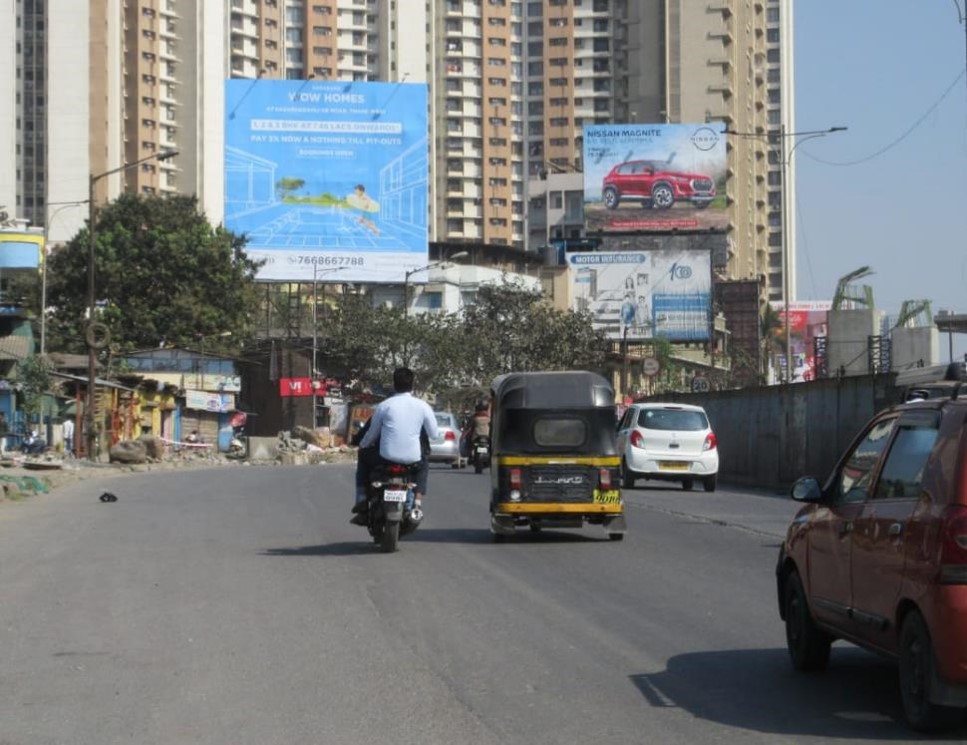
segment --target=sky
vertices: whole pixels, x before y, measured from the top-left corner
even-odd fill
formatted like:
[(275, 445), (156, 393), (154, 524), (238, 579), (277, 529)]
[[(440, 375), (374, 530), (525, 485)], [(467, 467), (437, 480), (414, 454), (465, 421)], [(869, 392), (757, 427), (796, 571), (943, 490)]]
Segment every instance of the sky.
[[(838, 279), (861, 266), (870, 266), (875, 273), (860, 282), (873, 287), (875, 306), (896, 317), (904, 300), (930, 300), (934, 314), (944, 309), (967, 314), (967, 80), (961, 75), (967, 66), (963, 13), (966, 0), (794, 0), (795, 128), (797, 132), (845, 125), (849, 130), (801, 143), (792, 154), (797, 184), (797, 300), (832, 300)], [(954, 335), (955, 358), (967, 353), (967, 334)], [(948, 361), (947, 334), (941, 336), (941, 362)]]

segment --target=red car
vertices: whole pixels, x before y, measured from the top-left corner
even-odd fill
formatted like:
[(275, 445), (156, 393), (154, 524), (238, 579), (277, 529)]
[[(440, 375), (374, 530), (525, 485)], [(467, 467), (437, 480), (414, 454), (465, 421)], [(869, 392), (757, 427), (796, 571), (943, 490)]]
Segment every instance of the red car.
[(676, 201), (689, 202), (699, 208), (706, 208), (716, 196), (715, 180), (707, 175), (673, 171), (668, 161), (626, 161), (613, 167), (602, 181), (602, 198), (607, 209), (615, 210), (624, 199), (641, 200), (643, 206), (659, 209), (670, 209)]
[(933, 384), (914, 401), (896, 406), (875, 416), (852, 443), (824, 485), (813, 477), (800, 478), (792, 487), (792, 498), (805, 503), (790, 526), (777, 563), (777, 584), (780, 615), (785, 622), (788, 651), (795, 669), (810, 671), (826, 669), (833, 640), (843, 639), (897, 660), (904, 715), (913, 728), (929, 732), (962, 724), (967, 706), (967, 384), (953, 381)]

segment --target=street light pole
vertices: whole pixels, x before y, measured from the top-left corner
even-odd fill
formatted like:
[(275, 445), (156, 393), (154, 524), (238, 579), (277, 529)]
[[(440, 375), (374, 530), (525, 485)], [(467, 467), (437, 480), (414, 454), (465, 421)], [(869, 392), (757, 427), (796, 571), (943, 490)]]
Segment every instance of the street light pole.
[(46, 315), (47, 293), (47, 272), (48, 246), (50, 225), (58, 214), (65, 209), (85, 204), (87, 200), (78, 200), (66, 202), (49, 202), (47, 207), (59, 205), (44, 222), (42, 266), (41, 271), (41, 313), (40, 336), (40, 353), (42, 357), (46, 354)]
[(460, 251), (444, 259), (433, 261), (424, 266), (412, 269), (405, 272), (404, 279), (404, 313), (405, 317), (410, 317), (409, 309), (410, 305), (409, 298), (409, 280), (412, 275), (429, 269), (438, 266), (445, 265), (455, 259), (464, 258), (470, 254), (466, 251)]
[[(313, 271), (312, 302), (312, 353), (310, 383), (312, 394), (312, 398), (311, 427), (313, 431), (316, 429), (317, 417), (317, 390), (316, 386), (317, 370), (317, 349), (318, 343), (317, 320), (317, 265), (313, 264)], [(344, 269), (347, 267), (342, 266), (324, 270), (322, 274), (327, 274), (336, 272)]]
[[(781, 261), (782, 283), (783, 324), (785, 336), (785, 372), (782, 382), (789, 383), (793, 381), (791, 332), (789, 326), (791, 296), (792, 292), (791, 278), (793, 267), (791, 252), (791, 245), (788, 234), (790, 204), (789, 193), (789, 167), (794, 150), (803, 142), (833, 133), (848, 130), (846, 126), (834, 126), (824, 130), (814, 130), (798, 132), (787, 132), (784, 122), (778, 134), (725, 130), (726, 134), (763, 140), (771, 145), (774, 138), (778, 140), (774, 151), (778, 156), (781, 170), (780, 174), (782, 194), (781, 237), (780, 257)], [(787, 138), (799, 138), (788, 151), (784, 148)]]
[(95, 327), (96, 303), (95, 277), (96, 218), (95, 188), (99, 180), (111, 175), (128, 170), (150, 160), (156, 159), (160, 161), (168, 160), (179, 153), (175, 150), (156, 153), (99, 174), (89, 174), (88, 205), (89, 209), (88, 220), (89, 243), (88, 248), (88, 320), (86, 334), (86, 339), (88, 346), (88, 381), (85, 417), (87, 457), (92, 461), (97, 460), (96, 445), (97, 441), (96, 424), (96, 356), (97, 350), (94, 343), (97, 331)]

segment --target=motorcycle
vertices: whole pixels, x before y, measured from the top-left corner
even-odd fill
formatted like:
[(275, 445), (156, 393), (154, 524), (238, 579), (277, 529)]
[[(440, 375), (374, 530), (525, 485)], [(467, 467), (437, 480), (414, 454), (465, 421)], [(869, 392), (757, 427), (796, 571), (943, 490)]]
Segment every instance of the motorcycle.
[(36, 431), (32, 431), (24, 440), (20, 448), (22, 453), (29, 455), (42, 454), (46, 449), (47, 445), (45, 440), (38, 435)]
[(368, 506), (367, 513), (367, 528), (375, 543), (379, 545), (384, 553), (396, 552), (399, 539), (415, 531), (423, 520), (423, 512), (414, 502), (416, 467), (389, 463), (384, 463), (375, 468), (367, 493)]
[(242, 459), (246, 457), (247, 453), (247, 439), (245, 435), (245, 431), (244, 426), (238, 426), (233, 428), (233, 434), (228, 447), (227, 457), (237, 459)]
[(489, 438), (484, 436), (478, 436), (473, 439), (470, 450), (470, 460), (473, 465), (476, 474), (482, 473), (483, 469), (490, 466), (491, 451)]

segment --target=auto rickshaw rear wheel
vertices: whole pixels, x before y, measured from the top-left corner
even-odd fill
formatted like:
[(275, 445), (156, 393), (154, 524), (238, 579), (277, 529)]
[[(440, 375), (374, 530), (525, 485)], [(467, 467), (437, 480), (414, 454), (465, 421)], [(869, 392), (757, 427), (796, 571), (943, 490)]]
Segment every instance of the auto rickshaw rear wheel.
[(609, 533), (609, 539), (612, 541), (622, 541), (624, 537), (624, 533)]

